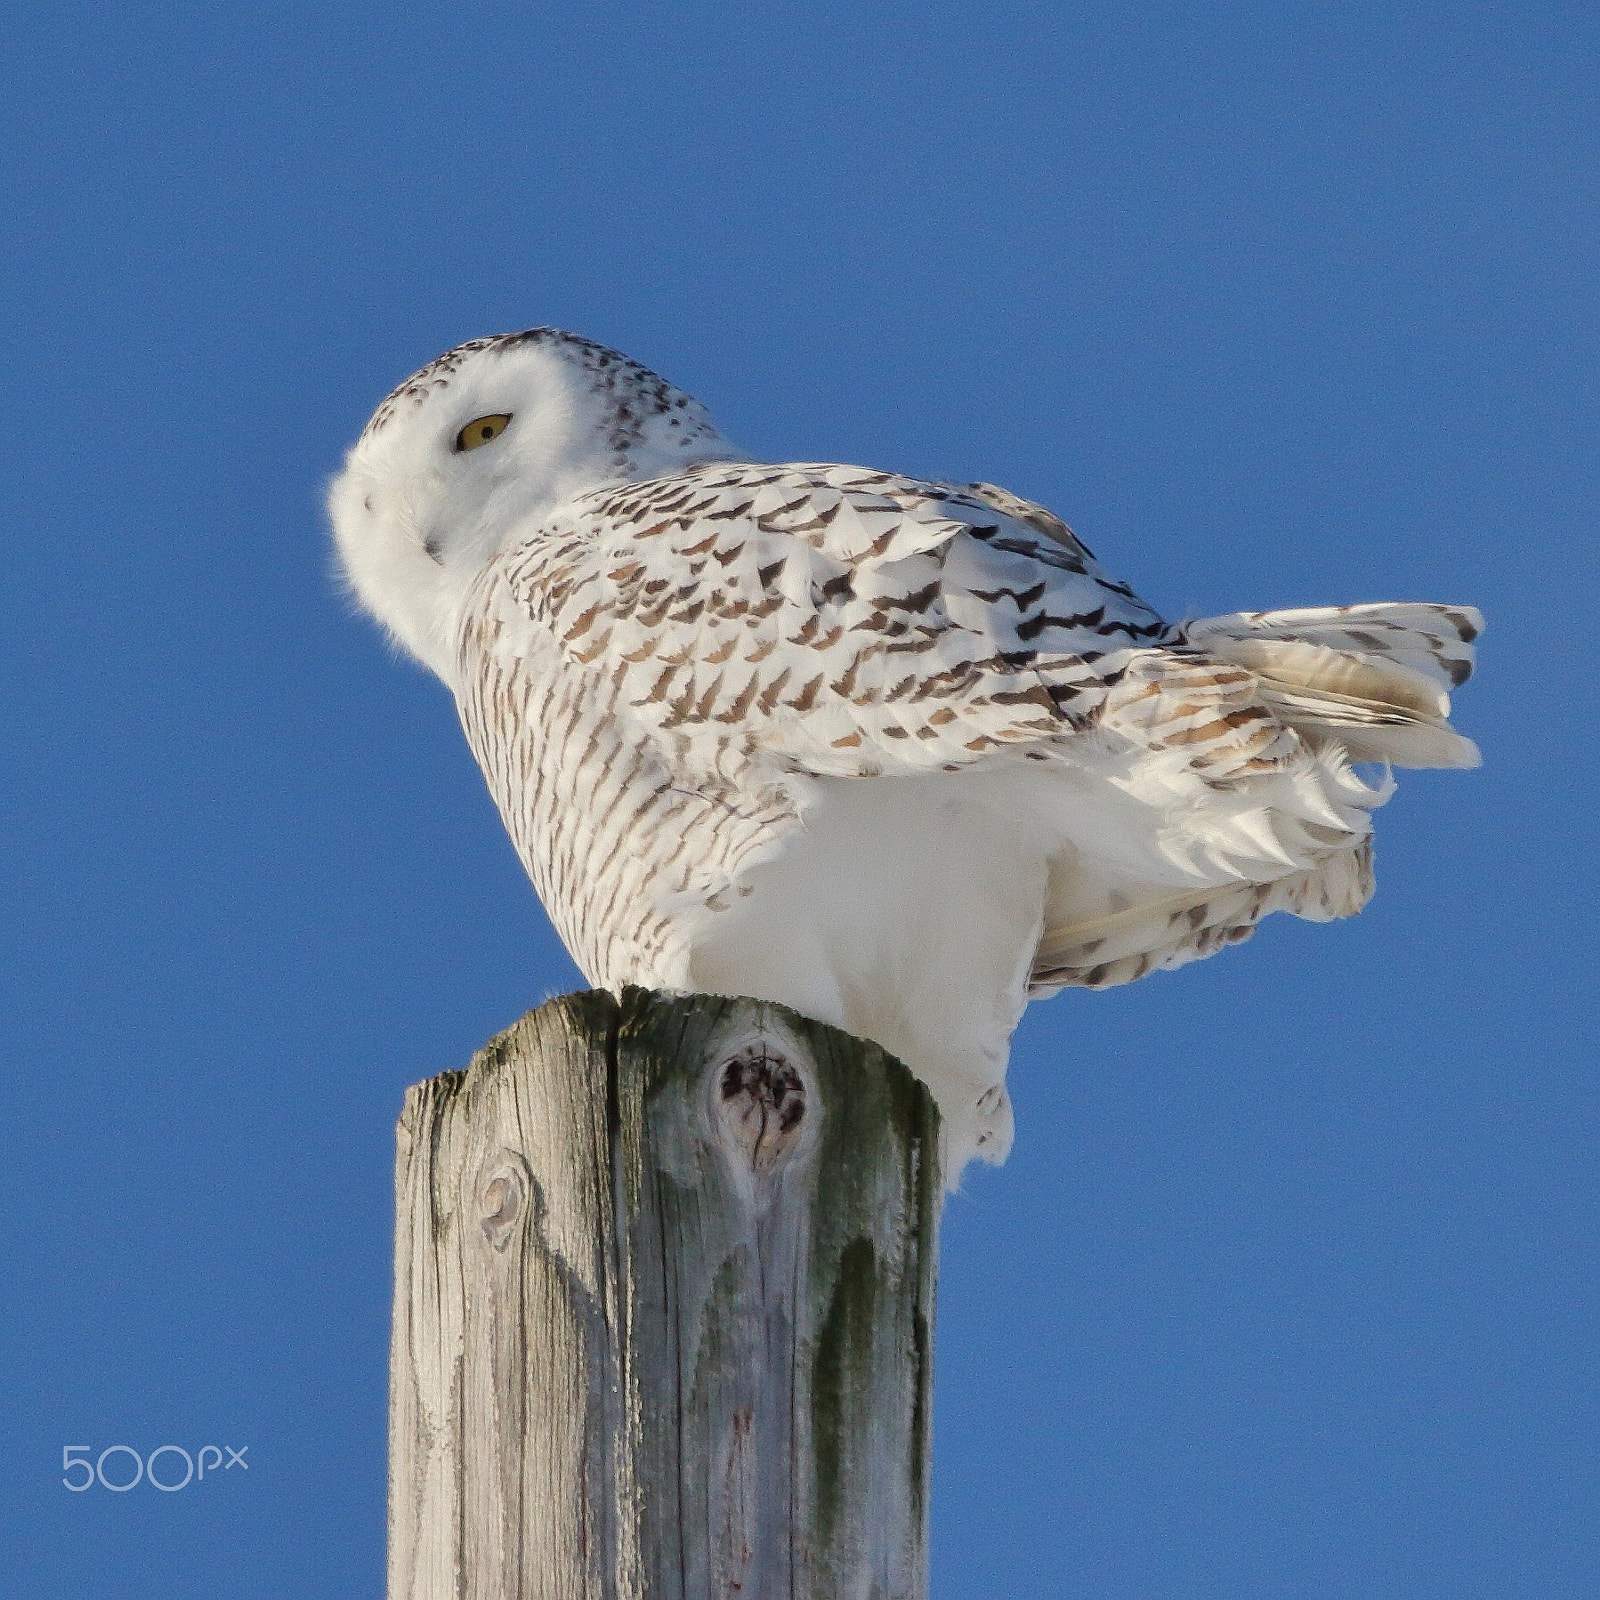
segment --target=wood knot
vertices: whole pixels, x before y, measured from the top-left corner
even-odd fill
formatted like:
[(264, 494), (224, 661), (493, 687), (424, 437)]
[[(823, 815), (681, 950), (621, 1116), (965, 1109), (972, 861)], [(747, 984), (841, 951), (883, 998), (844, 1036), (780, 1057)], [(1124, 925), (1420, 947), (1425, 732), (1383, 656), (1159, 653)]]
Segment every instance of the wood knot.
[(746, 1044), (724, 1059), (717, 1070), (716, 1115), (730, 1142), (742, 1152), (754, 1173), (767, 1174), (797, 1146), (807, 1109), (807, 1090), (802, 1076), (789, 1059), (765, 1039)]
[(505, 1250), (523, 1210), (527, 1189), (519, 1163), (507, 1161), (486, 1175), (479, 1188), (479, 1203), (481, 1227), (488, 1242), (497, 1250)]

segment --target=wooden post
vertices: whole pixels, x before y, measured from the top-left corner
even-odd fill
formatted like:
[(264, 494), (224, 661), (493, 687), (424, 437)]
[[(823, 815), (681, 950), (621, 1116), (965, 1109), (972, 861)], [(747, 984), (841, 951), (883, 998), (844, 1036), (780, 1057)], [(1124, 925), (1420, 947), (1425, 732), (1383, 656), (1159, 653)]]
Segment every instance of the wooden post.
[(409, 1091), (398, 1130), (396, 1276), (391, 1385), (389, 1600), (924, 1600), (932, 1344), (940, 1183), (936, 1111), (926, 1089), (881, 1049), (768, 1003), (630, 991), (571, 995), (539, 1008), (488, 1045), (465, 1072), (448, 1072)]

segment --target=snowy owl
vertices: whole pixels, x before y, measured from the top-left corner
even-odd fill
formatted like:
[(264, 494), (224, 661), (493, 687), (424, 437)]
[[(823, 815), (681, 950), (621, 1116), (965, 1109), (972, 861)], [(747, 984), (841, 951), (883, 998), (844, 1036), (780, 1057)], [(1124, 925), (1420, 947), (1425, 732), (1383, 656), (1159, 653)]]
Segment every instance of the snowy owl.
[(1238, 943), (1274, 910), (1317, 920), (1353, 915), (1371, 895), (1370, 814), (1390, 793), (1387, 766), (1474, 766), (1476, 747), (1449, 727), (1447, 690), (1466, 679), (1481, 618), (1468, 606), (1392, 603), (1253, 612), (1168, 624), (1045, 509), (986, 483), (955, 485), (840, 464), (757, 462), (728, 442), (696, 401), (625, 356), (574, 335), (543, 328), (468, 341), (428, 364), (381, 402), (329, 491), (342, 568), (362, 605), (448, 686), (507, 829), (559, 933), (591, 982), (767, 998), (881, 1043), (928, 1083), (943, 1113), (947, 1182), (972, 1155), (1003, 1161), (1013, 1132), (1004, 1081), (1010, 1037), (1031, 997), (1126, 982)]

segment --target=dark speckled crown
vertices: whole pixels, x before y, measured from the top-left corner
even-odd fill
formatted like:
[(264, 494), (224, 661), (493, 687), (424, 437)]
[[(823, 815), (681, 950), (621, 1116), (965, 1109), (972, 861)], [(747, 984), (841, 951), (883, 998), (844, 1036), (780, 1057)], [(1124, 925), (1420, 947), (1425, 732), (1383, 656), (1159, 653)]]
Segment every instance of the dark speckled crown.
[(505, 352), (528, 345), (548, 346), (588, 379), (603, 412), (607, 445), (620, 459), (641, 440), (649, 419), (665, 417), (672, 428), (681, 428), (683, 442), (716, 436), (701, 404), (652, 371), (619, 352), (572, 333), (546, 326), (519, 332), (485, 336), (463, 342), (429, 362), (393, 390), (377, 408), (363, 432), (362, 439), (379, 433), (406, 402), (419, 406), (434, 392), (448, 387), (453, 377), (468, 358), (484, 352)]

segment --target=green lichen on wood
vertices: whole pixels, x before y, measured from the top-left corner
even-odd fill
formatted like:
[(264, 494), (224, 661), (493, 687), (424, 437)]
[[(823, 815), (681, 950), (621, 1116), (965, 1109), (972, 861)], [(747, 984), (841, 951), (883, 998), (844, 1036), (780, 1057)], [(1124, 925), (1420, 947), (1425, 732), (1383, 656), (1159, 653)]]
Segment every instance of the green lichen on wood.
[(814, 1529), (822, 1545), (832, 1542), (856, 1476), (856, 1455), (865, 1442), (859, 1437), (861, 1416), (873, 1389), (875, 1347), (874, 1332), (877, 1307), (877, 1257), (869, 1239), (859, 1237), (847, 1245), (838, 1262), (832, 1292), (818, 1332), (811, 1375), (814, 1501)]

